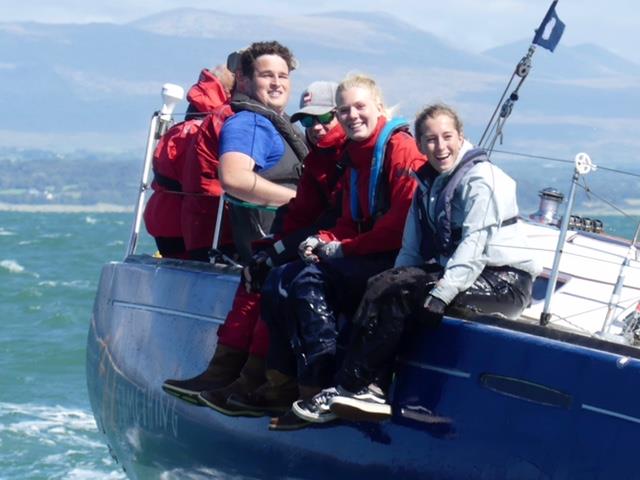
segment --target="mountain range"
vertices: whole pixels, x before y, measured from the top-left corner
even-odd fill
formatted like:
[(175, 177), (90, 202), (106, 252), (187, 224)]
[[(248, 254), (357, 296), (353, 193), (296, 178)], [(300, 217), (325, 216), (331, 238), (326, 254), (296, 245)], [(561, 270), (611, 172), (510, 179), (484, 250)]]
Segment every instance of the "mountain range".
[[(397, 105), (399, 113), (410, 119), (423, 106), (434, 101), (448, 102), (462, 113), (468, 138), (477, 142), (517, 64), (530, 47), (529, 38), (475, 54), (387, 14), (340, 12), (301, 16), (244, 16), (203, 9), (178, 9), (142, 18), (127, 24), (72, 24), (0, 23), (0, 109), (0, 154), (26, 148), (48, 150), (61, 154), (83, 150), (141, 159), (150, 115), (161, 105), (160, 90), (165, 82), (177, 83), (186, 89), (194, 83), (200, 70), (224, 62), (228, 53), (256, 41), (276, 39), (290, 47), (301, 64), (292, 75), (293, 85), (289, 111), (295, 110), (300, 92), (312, 81), (320, 79), (340, 80), (347, 72), (358, 71), (372, 75), (382, 87), (388, 105)], [(632, 165), (640, 144), (640, 66), (595, 44), (566, 45), (561, 42), (553, 54), (539, 47), (532, 58), (533, 68), (521, 88), (513, 113), (504, 130), (502, 149), (569, 159), (582, 150), (590, 153), (595, 162), (604, 165)], [(187, 106), (183, 101), (176, 111), (184, 112)]]

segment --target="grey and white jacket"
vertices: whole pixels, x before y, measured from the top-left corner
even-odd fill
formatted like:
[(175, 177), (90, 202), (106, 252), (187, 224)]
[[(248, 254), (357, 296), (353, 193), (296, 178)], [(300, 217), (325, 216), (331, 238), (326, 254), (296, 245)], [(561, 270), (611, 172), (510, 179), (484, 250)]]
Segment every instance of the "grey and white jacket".
[[(428, 212), (427, 216), (431, 229), (435, 231), (436, 219), (444, 213), (436, 210), (436, 199), (446, 184), (449, 176), (467, 153), (473, 148), (466, 139), (452, 169), (437, 175), (431, 184), (418, 177), (418, 186), (406, 221), (401, 249), (395, 263), (396, 267), (417, 266), (429, 261), (437, 261), (444, 269), (443, 276), (430, 293), (448, 304), (458, 294), (471, 286), (486, 266), (510, 266), (529, 273), (534, 277), (540, 273), (541, 267), (533, 258), (527, 247), (527, 240), (520, 222), (515, 222), (518, 212), (516, 197), (516, 182), (499, 168), (488, 161), (477, 163), (469, 169), (455, 188), (451, 202), (451, 228), (462, 232), (450, 255), (438, 254), (436, 248), (425, 247), (424, 230), (420, 224), (420, 210)], [(512, 220), (508, 225), (501, 225), (507, 220)], [(425, 205), (419, 206), (421, 200)]]

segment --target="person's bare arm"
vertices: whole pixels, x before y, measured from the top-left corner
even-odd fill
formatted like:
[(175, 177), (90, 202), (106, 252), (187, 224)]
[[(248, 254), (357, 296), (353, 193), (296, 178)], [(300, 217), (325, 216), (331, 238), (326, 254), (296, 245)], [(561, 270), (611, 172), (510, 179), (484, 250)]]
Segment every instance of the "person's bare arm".
[(219, 174), (222, 188), (231, 195), (242, 200), (262, 205), (279, 206), (286, 203), (295, 196), (295, 190), (276, 184), (254, 173), (255, 161), (249, 156), (239, 152), (227, 152), (220, 157)]

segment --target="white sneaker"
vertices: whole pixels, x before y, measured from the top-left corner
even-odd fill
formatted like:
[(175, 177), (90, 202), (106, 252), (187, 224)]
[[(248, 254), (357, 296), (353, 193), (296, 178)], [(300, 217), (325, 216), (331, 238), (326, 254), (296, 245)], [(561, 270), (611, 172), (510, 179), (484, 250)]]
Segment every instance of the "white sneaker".
[(337, 419), (336, 415), (330, 411), (330, 400), (340, 393), (334, 386), (323, 390), (308, 400), (298, 400), (292, 404), (292, 411), (300, 418), (313, 423), (324, 423)]
[(339, 417), (353, 421), (383, 421), (389, 419), (392, 415), (391, 405), (388, 404), (384, 393), (376, 384), (371, 384), (356, 393), (351, 393), (342, 389), (335, 395), (331, 397), (329, 401), (330, 411)]

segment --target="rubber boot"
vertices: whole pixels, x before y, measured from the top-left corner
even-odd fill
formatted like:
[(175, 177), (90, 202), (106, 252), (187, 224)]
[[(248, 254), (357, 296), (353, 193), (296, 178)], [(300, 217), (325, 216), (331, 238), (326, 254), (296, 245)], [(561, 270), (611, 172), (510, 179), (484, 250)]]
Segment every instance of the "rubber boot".
[(276, 415), (287, 411), (291, 405), (298, 397), (298, 388), (296, 379), (277, 370), (270, 369), (266, 371), (266, 377), (267, 381), (253, 391), (242, 394), (236, 393), (228, 398), (227, 403), (236, 407), (262, 414)]
[(193, 403), (200, 404), (199, 399), (199, 394), (203, 391), (219, 388), (227, 385), (234, 381), (239, 376), (240, 372), (248, 357), (248, 352), (229, 347), (224, 345), (218, 344), (213, 357), (205, 371), (197, 376), (184, 380), (167, 379), (162, 386), (165, 391), (182, 399)]
[(265, 359), (254, 355), (249, 355), (237, 379), (230, 384), (224, 387), (201, 392), (199, 398), (202, 403), (220, 412), (230, 416), (262, 416), (263, 412), (257, 412), (229, 404), (227, 400), (232, 395), (245, 395), (255, 390), (265, 382)]

